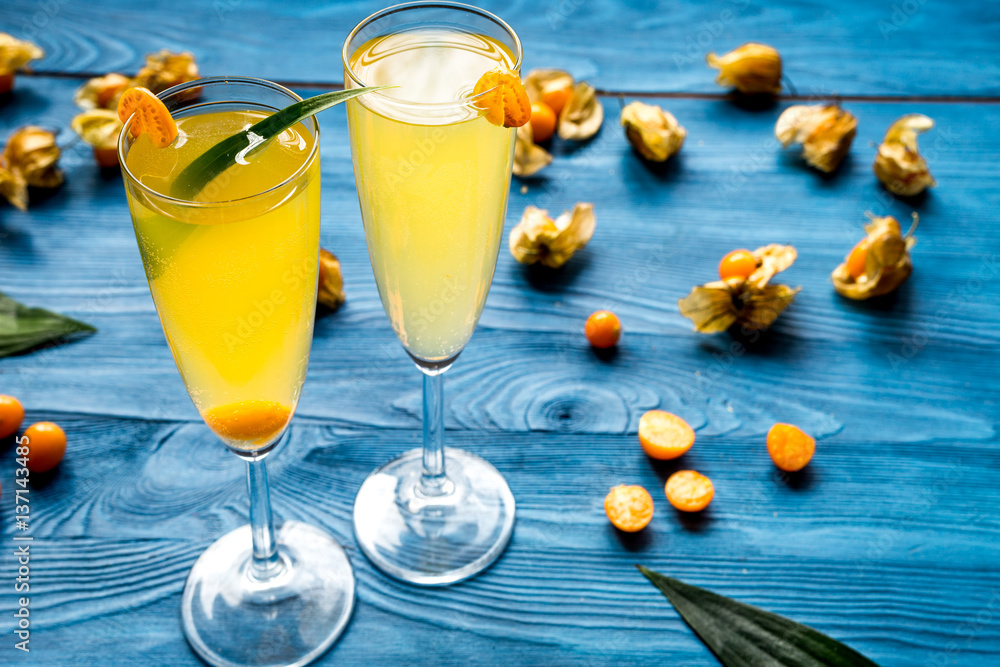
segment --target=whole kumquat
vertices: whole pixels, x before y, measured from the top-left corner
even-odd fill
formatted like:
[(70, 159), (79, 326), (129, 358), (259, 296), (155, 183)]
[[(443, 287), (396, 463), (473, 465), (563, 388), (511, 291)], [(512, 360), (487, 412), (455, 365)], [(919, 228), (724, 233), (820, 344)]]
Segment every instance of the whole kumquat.
[(801, 470), (809, 463), (815, 452), (815, 439), (805, 433), (796, 426), (777, 422), (769, 431), (767, 435), (767, 447), (770, 457), (777, 467), (786, 472), (793, 472)]
[(720, 262), (719, 267), (719, 275), (722, 280), (733, 278), (747, 279), (757, 268), (757, 260), (749, 250), (743, 249), (738, 249), (730, 252), (725, 255)]
[(16, 398), (6, 395), (0, 395), (0, 439), (6, 438), (16, 433), (23, 421), (25, 413), (22, 405)]
[(668, 460), (677, 458), (689, 450), (695, 441), (695, 433), (688, 423), (680, 417), (671, 413), (660, 410), (650, 410), (640, 417), (638, 433), (640, 442), (644, 451), (649, 457), (659, 460)]
[(631, 533), (641, 530), (648, 525), (653, 515), (654, 509), (653, 499), (646, 489), (637, 485), (626, 485), (622, 484), (611, 488), (604, 501), (605, 512), (613, 525), (620, 530)]
[(693, 470), (683, 470), (676, 472), (669, 477), (665, 486), (665, 492), (668, 500), (672, 506), (681, 511), (688, 512), (696, 512), (704, 510), (711, 502), (714, 496), (714, 486), (709, 478)]
[(594, 347), (600, 349), (613, 347), (618, 343), (622, 330), (621, 323), (615, 314), (609, 311), (603, 310), (595, 312), (588, 317), (585, 326), (585, 334), (590, 344)]
[(868, 245), (868, 238), (860, 240), (849, 254), (847, 261), (847, 270), (852, 279), (856, 280), (861, 277), (865, 273)]
[(42, 473), (47, 472), (58, 466), (65, 454), (67, 441), (65, 433), (59, 426), (51, 422), (38, 422), (26, 429), (23, 435), (27, 440), (26, 444), (28, 448), (27, 465), (28, 470), (34, 473)]
[(568, 86), (545, 91), (542, 96), (542, 100), (554, 113), (557, 118), (562, 112), (565, 106), (572, 94), (572, 88)]
[(555, 112), (548, 105), (543, 102), (535, 102), (531, 104), (531, 115), (530, 122), (532, 130), (533, 140), (536, 142), (544, 142), (551, 138), (555, 133), (557, 122), (557, 118)]

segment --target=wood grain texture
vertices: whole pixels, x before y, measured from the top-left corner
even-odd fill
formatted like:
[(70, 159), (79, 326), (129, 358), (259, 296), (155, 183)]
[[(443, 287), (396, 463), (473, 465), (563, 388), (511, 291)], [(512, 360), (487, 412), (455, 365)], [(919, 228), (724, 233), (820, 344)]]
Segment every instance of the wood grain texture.
[[(832, 4), (805, 0), (766, 3), (749, 0), (711, 0), (707, 2), (617, 2), (606, 0), (484, 0), (478, 4), (508, 20), (525, 44), (525, 67), (561, 67), (610, 91), (719, 92), (704, 56), (710, 51), (724, 52), (750, 40), (774, 45), (784, 55), (786, 75), (799, 93), (809, 95), (1000, 95), (1000, 61), (997, 57), (996, 36), (1000, 31), (1000, 7), (995, 3), (955, 3), (912, 0), (877, 2), (854, 0)], [(252, 75), (274, 80), (326, 83), (343, 81), (340, 53), (344, 38), (359, 21), (387, 4), (380, 1), (325, 2), (321, 0), (281, 3), (258, 0), (182, 0), (135, 3), (124, 0), (6, 0), (0, 8), (0, 29), (36, 39), (49, 54), (37, 68), (60, 72), (136, 71), (146, 53), (163, 48), (194, 51), (205, 75)]]
[[(557, 146), (555, 163), (538, 178), (512, 184), (508, 228), (528, 203), (559, 211), (579, 200), (594, 201), (599, 224), (593, 242), (558, 273), (520, 267), (504, 248), (480, 328), (446, 381), (448, 442), (486, 456), (507, 476), (519, 505), (514, 541), (497, 566), (470, 582), (436, 591), (397, 584), (373, 570), (354, 545), (349, 516), (354, 494), (372, 467), (419, 443), (419, 378), (390, 330), (372, 280), (355, 194), (342, 109), (323, 115), (323, 243), (341, 258), (349, 297), (344, 309), (317, 322), (309, 375), (291, 435), (271, 462), (276, 513), (326, 527), (347, 547), (358, 578), (359, 607), (346, 635), (318, 664), (718, 664), (657, 592), (631, 567), (634, 561), (808, 623), (887, 665), (992, 665), (1000, 651), (1000, 470), (998, 425), (1000, 182), (995, 166), (1000, 105), (848, 102), (861, 123), (851, 156), (834, 177), (818, 176), (773, 140), (772, 126), (783, 105), (751, 112), (724, 100), (658, 99), (690, 132), (681, 155), (662, 169), (638, 161), (615, 123), (619, 98), (603, 98), (609, 117), (599, 137), (583, 146)], [(187, 570), (210, 541), (247, 520), (243, 470), (199, 421), (169, 355), (145, 282), (118, 173), (99, 173), (88, 152), (62, 130), (67, 185), (23, 214), (0, 204), (0, 291), (96, 324), (100, 333), (73, 344), (0, 361), (0, 392), (20, 396), (30, 420), (55, 419), (69, 432), (69, 454), (57, 473), (33, 483), (33, 651), (26, 661), (8, 639), (0, 643), (0, 665), (198, 665), (179, 632), (178, 601)], [(693, 334), (675, 304), (694, 283), (711, 280), (723, 252), (770, 242), (794, 243), (800, 259), (781, 279), (804, 290), (771, 332), (756, 343)], [(827, 275), (859, 237), (866, 210), (906, 219), (914, 209), (921, 215), (914, 275), (896, 296), (871, 303), (850, 303), (834, 294)], [(921, 145), (940, 186), (917, 201), (899, 201), (881, 190), (871, 172), (874, 146), (895, 117), (922, 112), (938, 121)], [(0, 101), (0, 139), (28, 121), (65, 129), (77, 80), (23, 76), (14, 95)], [(683, 415), (696, 428), (698, 443), (679, 463), (652, 464), (635, 442), (638, 417), (655, 406)], [(777, 420), (796, 422), (819, 438), (817, 458), (803, 475), (782, 479), (770, 464), (762, 439)], [(643, 483), (658, 502), (651, 528), (628, 540), (609, 527), (600, 505), (609, 485)], [(701, 517), (678, 516), (663, 500), (662, 483), (679, 466), (699, 469), (716, 482), (716, 501)], [(627, 332), (617, 356), (599, 360), (581, 336), (585, 315), (604, 306), (618, 313)], [(0, 571), (12, 573), (13, 446), (0, 446)], [(140, 31), (119, 30), (122, 62), (146, 49), (133, 42), (181, 32), (175, 18)], [(112, 51), (95, 30), (72, 29), (99, 59)], [(10, 637), (11, 593), (0, 596), (0, 636)], [(287, 21), (254, 29), (284, 31), (298, 15), (289, 7), (269, 10)], [(607, 3), (583, 3), (577, 14), (611, 19)], [(62, 70), (78, 61), (46, 43)], [(262, 41), (254, 66), (275, 67)], [(674, 25), (650, 14), (650, 32)], [(953, 77), (958, 87), (976, 83), (972, 75)], [(511, 16), (532, 16), (519, 4)]]

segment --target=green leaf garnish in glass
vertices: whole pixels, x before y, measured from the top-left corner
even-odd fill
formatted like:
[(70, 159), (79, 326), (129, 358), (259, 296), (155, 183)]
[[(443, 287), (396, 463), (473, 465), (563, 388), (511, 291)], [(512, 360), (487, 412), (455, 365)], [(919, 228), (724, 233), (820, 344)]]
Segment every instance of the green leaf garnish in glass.
[(293, 104), (263, 119), (244, 131), (224, 139), (203, 153), (180, 172), (170, 188), (172, 198), (192, 201), (208, 183), (235, 164), (238, 158), (242, 159), (254, 154), (281, 132), (315, 114), (357, 96), (393, 86), (375, 86), (330, 92), (318, 95)]
[(768, 611), (757, 608), (661, 574), (640, 565), (635, 565), (668, 599), (683, 619), (726, 667), (879, 667), (875, 663), (849, 647), (809, 627)]
[(98, 331), (93, 326), (40, 308), (31, 308), (20, 303), (0, 292), (0, 358), (28, 351), (46, 344), (54, 343), (76, 334), (89, 334)]

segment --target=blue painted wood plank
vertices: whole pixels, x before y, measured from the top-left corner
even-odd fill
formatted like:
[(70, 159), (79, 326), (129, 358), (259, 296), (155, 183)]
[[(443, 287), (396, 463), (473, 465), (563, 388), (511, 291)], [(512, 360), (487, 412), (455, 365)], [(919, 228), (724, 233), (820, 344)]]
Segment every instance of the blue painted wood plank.
[[(504, 248), (481, 327), (447, 379), (449, 439), (489, 458), (507, 475), (520, 507), (512, 548), (490, 572), (461, 586), (431, 591), (396, 584), (374, 571), (354, 546), (349, 519), (354, 493), (371, 468), (419, 442), (419, 379), (388, 327), (368, 266), (341, 110), (323, 115), (323, 244), (342, 258), (349, 296), (344, 309), (319, 321), (303, 400), (290, 439), (272, 460), (276, 512), (329, 528), (348, 548), (359, 579), (359, 609), (346, 636), (319, 664), (495, 664), (502, 659), (519, 664), (717, 664), (661, 597), (630, 566), (636, 561), (812, 624), (886, 664), (989, 665), (1000, 649), (996, 604), (1000, 498), (997, 423), (1000, 292), (995, 279), (1000, 179), (994, 168), (1000, 106), (977, 104), (849, 103), (861, 123), (852, 156), (838, 175), (824, 179), (778, 148), (770, 132), (781, 106), (751, 113), (720, 100), (660, 100), (690, 131), (680, 159), (660, 170), (637, 161), (615, 123), (617, 98), (608, 97), (609, 119), (597, 140), (577, 148), (561, 147), (543, 178), (513, 183), (508, 227), (528, 203), (560, 210), (583, 198), (595, 201), (599, 226), (591, 245), (558, 274), (534, 271), (516, 264)], [(38, 645), (31, 663), (58, 665), (198, 664), (180, 635), (177, 610), (185, 573), (207, 543), (247, 519), (241, 468), (198, 420), (170, 358), (145, 284), (119, 176), (96, 171), (86, 150), (70, 147), (64, 158), (68, 185), (24, 214), (0, 205), (0, 291), (93, 322), (102, 330), (88, 340), (0, 362), (0, 390), (24, 399), (30, 421), (54, 418), (70, 433), (70, 452), (56, 475), (31, 490), (36, 504)], [(693, 283), (710, 280), (724, 251), (775, 241), (795, 243), (801, 258), (782, 278), (805, 289), (761, 343), (735, 350), (730, 338), (697, 336), (675, 306)], [(913, 277), (895, 297), (872, 305), (847, 302), (834, 295), (827, 275), (860, 235), (864, 212), (922, 215)], [(635, 442), (638, 416), (654, 406), (680, 413), (698, 430), (698, 444), (679, 464), (711, 475), (719, 493), (708, 515), (694, 520), (677, 516), (662, 499), (662, 481), (676, 466), (650, 464)], [(939, 124), (922, 142), (939, 187), (917, 203), (885, 196), (870, 174), (873, 146), (893, 119), (906, 112), (926, 112)], [(73, 81), (32, 76), (3, 104), (0, 139), (20, 124), (39, 120), (64, 128), (72, 114)], [(763, 447), (764, 432), (777, 419), (799, 423), (819, 437), (819, 452), (807, 475), (790, 485), (776, 476)], [(638, 539), (622, 540), (606, 523), (600, 504), (609, 485), (643, 483), (658, 502), (653, 524)], [(608, 306), (621, 315), (627, 332), (618, 355), (604, 362), (592, 355), (580, 332), (587, 313)], [(0, 451), (0, 541), (10, 543), (13, 452)], [(11, 644), (0, 644), (0, 664), (15, 661)], [(11, 554), (3, 552), (0, 569), (12, 572)]]
[[(808, 95), (1000, 95), (1000, 60), (996, 37), (1000, 32), (1000, 6), (995, 3), (954, 3), (919, 0), (875, 2), (851, 0), (833, 5), (807, 0), (761, 3), (750, 0), (714, 0), (696, 3), (596, 0), (551, 0), (506, 2), (483, 0), (478, 4), (505, 17), (523, 39), (527, 67), (562, 67), (608, 91), (717, 92), (713, 72), (703, 62), (707, 51), (723, 52), (750, 40), (773, 44), (784, 56), (786, 73), (798, 92)], [(0, 29), (36, 39), (49, 54), (38, 68), (62, 72), (135, 72), (146, 53), (163, 48), (194, 51), (206, 75), (252, 75), (274, 80), (325, 83), (342, 81), (340, 50), (347, 34), (361, 19), (391, 2), (366, 0), (333, 3), (316, 0), (288, 3), (259, 0), (180, 0), (134, 3), (121, 0), (86, 2), (79, 0), (7, 0), (0, 8)]]

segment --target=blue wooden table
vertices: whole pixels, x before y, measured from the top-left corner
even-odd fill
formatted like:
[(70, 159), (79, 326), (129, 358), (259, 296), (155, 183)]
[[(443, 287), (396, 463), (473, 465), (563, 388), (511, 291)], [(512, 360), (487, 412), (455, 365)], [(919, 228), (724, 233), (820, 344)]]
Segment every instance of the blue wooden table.
[[(577, 148), (562, 147), (538, 179), (512, 183), (508, 229), (529, 203), (560, 211), (579, 201), (595, 202), (598, 224), (592, 243), (558, 273), (525, 269), (503, 248), (487, 307), (473, 341), (446, 380), (448, 439), (491, 460), (507, 477), (519, 505), (514, 539), (504, 557), (488, 572), (462, 585), (430, 590), (402, 585), (375, 571), (356, 548), (349, 523), (353, 496), (370, 469), (419, 443), (420, 381), (388, 326), (368, 264), (341, 109), (323, 114), (323, 244), (342, 259), (349, 301), (340, 311), (318, 320), (307, 383), (289, 440), (271, 461), (275, 513), (326, 527), (347, 547), (358, 579), (358, 606), (347, 633), (319, 664), (718, 664), (662, 597), (632, 568), (636, 562), (810, 624), (886, 665), (994, 665), (1000, 655), (1000, 223), (1000, 4), (926, 1), (814, 3), (803, 0), (683, 3), (535, 0), (483, 3), (509, 20), (524, 42), (526, 67), (559, 66), (599, 87), (608, 117), (598, 138)], [(0, 105), (0, 140), (28, 122), (59, 128), (67, 185), (23, 214), (0, 203), (0, 292), (83, 319), (101, 330), (84, 341), (0, 361), (0, 392), (20, 397), (31, 421), (57, 420), (69, 434), (67, 459), (52, 477), (32, 484), (31, 654), (12, 648), (14, 447), (4, 442), (0, 456), (0, 663), (42, 665), (197, 665), (179, 628), (179, 598), (187, 570), (212, 540), (248, 520), (243, 467), (201, 424), (170, 357), (145, 282), (118, 173), (101, 173), (69, 131), (73, 92), (88, 75), (137, 71), (144, 54), (164, 48), (194, 51), (204, 74), (243, 74), (285, 82), (306, 95), (340, 82), (339, 50), (346, 32), (380, 3), (6, 0), (0, 6), (0, 30), (36, 40), (48, 54)], [(788, 97), (765, 109), (742, 109), (716, 87), (703, 55), (753, 40), (774, 44), (800, 99), (836, 96), (860, 119), (853, 151), (837, 174), (824, 178), (778, 147), (771, 130)], [(804, 290), (768, 334), (753, 346), (693, 333), (675, 304), (695, 284), (711, 280), (722, 253), (771, 242), (794, 243), (800, 259), (781, 279)], [(827, 276), (859, 237), (868, 210), (908, 220), (913, 210), (921, 215), (913, 278), (892, 297), (863, 304), (836, 296)], [(876, 145), (893, 119), (908, 112), (927, 113), (938, 125), (921, 142), (939, 187), (915, 201), (900, 201), (881, 189), (870, 171)], [(689, 131), (682, 153), (660, 170), (635, 157), (616, 122), (619, 106), (638, 97), (669, 109)], [(682, 415), (697, 429), (697, 446), (676, 464), (653, 465), (635, 438), (639, 415), (655, 406)], [(777, 475), (764, 448), (765, 432), (776, 421), (794, 422), (818, 437), (818, 453), (805, 474), (790, 484)], [(658, 503), (651, 527), (627, 540), (608, 524), (601, 505), (608, 487), (622, 482), (646, 485)], [(701, 517), (678, 516), (662, 498), (663, 479), (679, 466), (696, 468), (714, 479), (716, 500)], [(601, 307), (617, 311), (627, 332), (616, 356), (598, 359), (581, 335), (584, 317)]]

